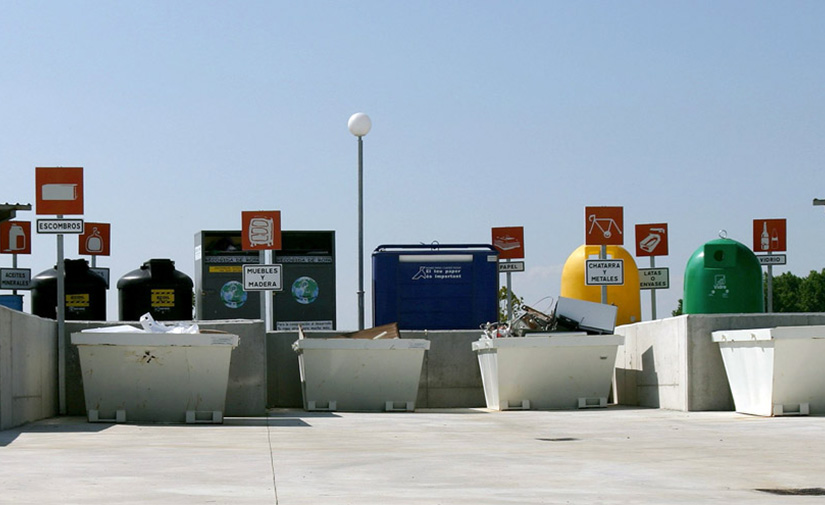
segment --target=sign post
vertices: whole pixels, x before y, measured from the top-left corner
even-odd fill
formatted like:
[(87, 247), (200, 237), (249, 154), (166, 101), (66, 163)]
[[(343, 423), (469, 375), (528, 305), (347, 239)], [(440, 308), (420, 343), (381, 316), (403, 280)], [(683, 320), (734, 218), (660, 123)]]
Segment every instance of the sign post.
[[(281, 291), (281, 265), (270, 265), (271, 259), (271, 250), (281, 250), (281, 220), (280, 211), (242, 211), (242, 228), (241, 233), (242, 251), (259, 251), (259, 265), (243, 265), (243, 278), (244, 290), (256, 290), (263, 291), (261, 298), (261, 319), (264, 320), (267, 331), (273, 330), (272, 323), (270, 316), (272, 300), (268, 291)], [(265, 269), (269, 269), (269, 274), (264, 274), (265, 278), (259, 285), (266, 285), (271, 287), (246, 288), (253, 284), (252, 276), (257, 275), (259, 278)], [(252, 267), (261, 269), (254, 273), (250, 273)], [(277, 284), (274, 280), (277, 275)]]
[[(585, 207), (585, 245), (600, 245), (600, 249), (599, 260), (607, 260), (607, 245), (623, 245), (623, 207)], [(601, 283), (601, 304), (607, 304), (607, 283)], [(623, 282), (623, 271), (622, 273), (622, 284)]]
[(772, 252), (782, 252), (786, 251), (786, 219), (755, 219), (753, 222), (753, 251), (768, 253), (763, 256), (758, 256), (760, 264), (767, 265), (767, 313), (773, 312), (772, 274), (772, 268), (774, 264), (785, 264), (786, 257), (784, 254), (773, 256)]
[(36, 187), (36, 215), (56, 215), (57, 220), (44, 220), (44, 227), (42, 232), (38, 221), (38, 233), (57, 233), (57, 310), (58, 336), (58, 360), (59, 414), (66, 415), (66, 362), (65, 349), (66, 345), (65, 326), (65, 273), (63, 233), (82, 233), (82, 223), (78, 231), (74, 223), (60, 223), (64, 215), (83, 215), (83, 167), (35, 167)]
[(499, 272), (506, 272), (507, 308), (507, 320), (513, 320), (513, 315), (512, 301), (513, 295), (511, 285), (511, 273), (514, 271), (524, 271), (524, 262), (515, 262), (521, 265), (511, 264), (511, 259), (524, 259), (524, 248), (523, 227), (498, 227), (492, 229), (492, 243), (499, 254), (499, 260), (506, 259), (506, 263), (503, 264), (499, 262)]
[(636, 257), (649, 256), (650, 260), (650, 267), (644, 275), (640, 270), (640, 277), (647, 277), (647, 281), (644, 285), (640, 282), (640, 289), (651, 289), (651, 320), (657, 320), (656, 289), (669, 288), (669, 272), (667, 268), (661, 269), (656, 269), (655, 256), (668, 256), (668, 223), (656, 223), (654, 224), (637, 224), (635, 228), (636, 252)]

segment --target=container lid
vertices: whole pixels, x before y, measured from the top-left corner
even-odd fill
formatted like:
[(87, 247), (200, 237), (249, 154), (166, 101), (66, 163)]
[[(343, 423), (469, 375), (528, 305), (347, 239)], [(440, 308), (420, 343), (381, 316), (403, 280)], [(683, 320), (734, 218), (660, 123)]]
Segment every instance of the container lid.
[(99, 332), (80, 332), (71, 334), (71, 342), (76, 345), (105, 345), (128, 346), (226, 346), (236, 347), (239, 342), (239, 336), (231, 334), (214, 334), (210, 333), (184, 334), (136, 332), (127, 333), (121, 332), (112, 333)]
[(731, 330), (724, 330), (712, 332), (712, 342), (733, 342), (756, 341), (763, 341), (781, 339), (825, 339), (825, 326), (820, 325), (818, 326), (790, 326), (769, 328)]
[(429, 350), (431, 341), (422, 339), (380, 339), (376, 340), (362, 339), (338, 338), (304, 338), (296, 341), (292, 346), (295, 351), (310, 349), (367, 350), (399, 350), (416, 349)]
[(510, 337), (491, 339), (481, 339), (472, 343), (472, 349), (476, 351), (484, 349), (513, 348), (526, 348), (594, 346), (624, 345), (624, 335), (588, 335), (584, 333), (574, 332), (572, 333), (538, 333), (523, 337)]

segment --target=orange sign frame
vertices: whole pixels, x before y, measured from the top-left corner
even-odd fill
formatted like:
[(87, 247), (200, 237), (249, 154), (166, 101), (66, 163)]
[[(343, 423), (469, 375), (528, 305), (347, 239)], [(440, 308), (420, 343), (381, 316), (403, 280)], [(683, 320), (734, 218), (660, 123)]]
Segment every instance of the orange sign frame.
[(780, 219), (755, 219), (753, 222), (753, 251), (756, 253), (779, 252), (783, 252), (787, 250), (786, 237), (787, 228), (786, 219), (782, 218)]
[(5, 221), (0, 224), (0, 253), (5, 254), (31, 254), (31, 222), (27, 221)]
[(664, 256), (668, 255), (668, 227), (667, 223), (657, 223), (653, 224), (635, 224), (636, 257), (652, 256)]
[(492, 230), (492, 244), (499, 253), (499, 259), (525, 259), (524, 236), (523, 227), (494, 227)]
[(585, 207), (585, 245), (623, 245), (624, 241), (623, 207)]
[(83, 167), (37, 167), (35, 176), (36, 182), (36, 215), (83, 215), (84, 211), (83, 188)]
[(111, 225), (108, 223), (98, 223), (84, 222), (84, 232), (78, 236), (78, 254), (83, 255), (87, 255), (110, 256), (110, 237)]
[(282, 246), (281, 243), (281, 220), (280, 211), (242, 211), (242, 225), (241, 238), (243, 250), (280, 250)]

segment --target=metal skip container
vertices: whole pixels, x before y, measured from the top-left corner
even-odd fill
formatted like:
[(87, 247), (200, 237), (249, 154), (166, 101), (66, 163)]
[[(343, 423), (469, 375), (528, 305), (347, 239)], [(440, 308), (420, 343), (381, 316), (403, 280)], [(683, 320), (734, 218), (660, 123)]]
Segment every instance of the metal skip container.
[(825, 326), (789, 326), (784, 327), (722, 331), (712, 332), (712, 340), (719, 345), (735, 406), (736, 412), (764, 416), (825, 414), (825, 374), (821, 365), (825, 360)]
[[(477, 354), (487, 407), (496, 410), (563, 409), (605, 407), (612, 383), (618, 347), (624, 343), (624, 336), (613, 334), (618, 307), (563, 297), (559, 297), (553, 316), (545, 315), (549, 328), (569, 328), (573, 331), (527, 331), (524, 336), (504, 336), (494, 339), (486, 330), (484, 336), (472, 344), (472, 348)], [(520, 317), (512, 326), (519, 326)]]
[(217, 333), (156, 333), (85, 331), (71, 334), (72, 343), (78, 347), (87, 414), (90, 422), (124, 422), (221, 423), (225, 406), (231, 354), (240, 341), (237, 335)]
[(625, 338), (620, 335), (587, 335), (583, 333), (539, 334), (521, 337), (482, 339), (472, 343), (472, 348), (478, 356), (487, 407), (496, 410), (561, 409), (570, 409), (606, 406), (611, 386), (618, 346), (623, 344)]
[[(391, 324), (356, 333), (344, 338), (303, 338), (303, 331), (299, 331), (299, 340), (293, 344), (293, 348), (298, 354), (300, 375), (305, 409), (309, 411), (414, 411), (417, 397), (425, 351), (429, 349), (430, 341), (421, 339), (381, 338), (381, 333), (397, 333), (397, 325)], [(369, 335), (375, 334), (378, 338)]]

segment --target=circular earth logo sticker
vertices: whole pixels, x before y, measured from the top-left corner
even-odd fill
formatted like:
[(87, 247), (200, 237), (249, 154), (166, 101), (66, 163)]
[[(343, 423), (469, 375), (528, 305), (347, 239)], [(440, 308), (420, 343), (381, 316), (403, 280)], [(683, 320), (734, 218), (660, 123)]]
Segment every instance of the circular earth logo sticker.
[(298, 303), (305, 304), (311, 304), (318, 298), (319, 292), (319, 287), (317, 283), (313, 278), (306, 276), (302, 276), (295, 280), (292, 285), (291, 290), (293, 297)]
[(225, 305), (230, 308), (238, 308), (244, 305), (247, 299), (247, 293), (243, 288), (243, 284), (238, 281), (233, 280), (226, 283), (221, 287), (220, 296), (224, 304)]

